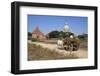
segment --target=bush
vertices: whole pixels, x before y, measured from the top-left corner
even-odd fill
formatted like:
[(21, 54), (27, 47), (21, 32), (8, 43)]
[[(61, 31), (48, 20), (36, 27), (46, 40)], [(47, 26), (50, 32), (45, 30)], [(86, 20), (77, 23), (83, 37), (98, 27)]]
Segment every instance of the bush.
[(39, 41), (35, 38), (32, 38), (31, 41), (34, 42)]
[(28, 40), (31, 40), (33, 38), (29, 37), (28, 36)]

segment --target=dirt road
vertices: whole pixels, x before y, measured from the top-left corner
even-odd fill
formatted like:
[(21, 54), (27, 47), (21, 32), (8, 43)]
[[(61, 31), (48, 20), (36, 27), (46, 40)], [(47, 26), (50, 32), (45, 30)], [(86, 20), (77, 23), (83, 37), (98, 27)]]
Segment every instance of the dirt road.
[[(58, 49), (57, 44), (50, 44), (39, 42), (33, 42), (29, 41), (29, 43), (33, 44), (40, 45), (45, 48), (51, 49), (51, 51), (55, 51), (54, 50), (61, 54), (66, 55), (70, 54), (70, 51), (67, 51), (63, 49)], [(86, 50), (79, 49), (78, 51), (74, 51), (71, 53), (77, 55), (77, 57), (82, 58), (87, 58), (88, 56), (88, 51)]]

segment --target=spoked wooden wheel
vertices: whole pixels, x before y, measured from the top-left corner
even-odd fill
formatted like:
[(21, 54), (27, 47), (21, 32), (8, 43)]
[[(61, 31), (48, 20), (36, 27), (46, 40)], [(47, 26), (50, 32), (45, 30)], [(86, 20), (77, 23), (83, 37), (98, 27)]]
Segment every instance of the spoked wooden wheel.
[(68, 46), (64, 46), (64, 48), (67, 52), (69, 49), (69, 47)]
[(74, 45), (73, 51), (77, 51), (79, 49), (79, 45)]
[(73, 44), (70, 44), (69, 47), (70, 54), (72, 54), (74, 48)]

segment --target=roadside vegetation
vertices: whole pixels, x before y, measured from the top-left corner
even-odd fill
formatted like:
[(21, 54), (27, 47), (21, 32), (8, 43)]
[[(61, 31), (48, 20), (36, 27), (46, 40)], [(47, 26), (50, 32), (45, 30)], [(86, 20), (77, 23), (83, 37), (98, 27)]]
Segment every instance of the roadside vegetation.
[(51, 50), (47, 48), (43, 48), (43, 47), (39, 45), (31, 44), (28, 43), (28, 59), (29, 61), (36, 60), (51, 60), (64, 59), (75, 59), (79, 58), (75, 55), (68, 55), (70, 54), (66, 55), (61, 54), (54, 50)]

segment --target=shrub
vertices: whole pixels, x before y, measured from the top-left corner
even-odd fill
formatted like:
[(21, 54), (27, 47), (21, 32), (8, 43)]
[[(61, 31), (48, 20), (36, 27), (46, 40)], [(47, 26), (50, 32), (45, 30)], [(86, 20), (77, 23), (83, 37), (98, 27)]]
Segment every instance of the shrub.
[(29, 37), (28, 36), (28, 40), (31, 40), (33, 38)]
[(34, 42), (39, 41), (35, 38), (32, 38), (31, 41)]

